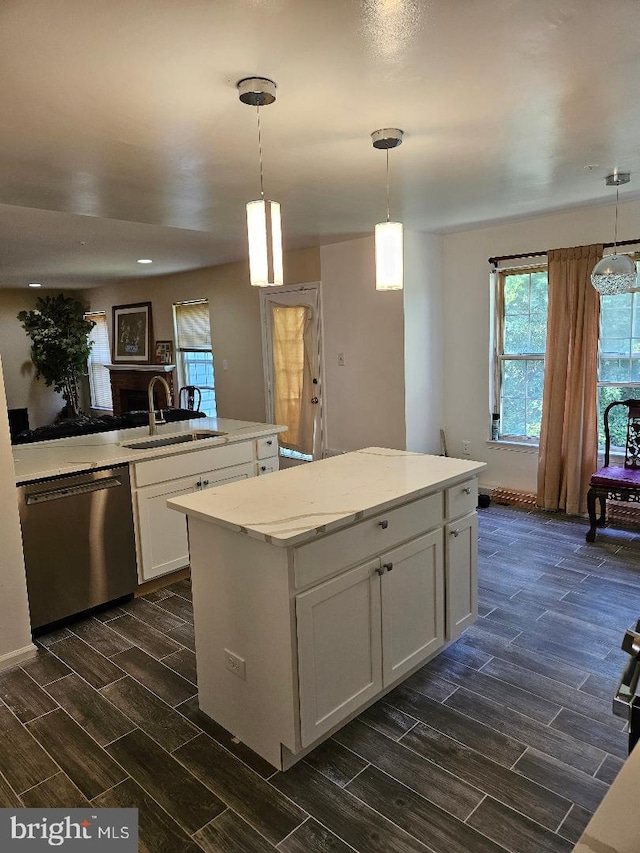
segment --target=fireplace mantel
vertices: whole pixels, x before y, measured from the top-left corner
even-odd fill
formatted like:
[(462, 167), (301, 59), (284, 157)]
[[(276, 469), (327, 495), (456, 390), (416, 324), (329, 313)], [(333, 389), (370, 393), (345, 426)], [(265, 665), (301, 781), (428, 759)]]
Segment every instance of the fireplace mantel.
[[(162, 376), (168, 383), (174, 403), (176, 399), (176, 394), (173, 376), (175, 365), (155, 364), (107, 364), (110, 375), (113, 403), (113, 414), (120, 414), (134, 410), (148, 409), (148, 389), (149, 383), (154, 376)], [(154, 389), (154, 400), (156, 408), (168, 408), (168, 403), (164, 387), (160, 382)]]

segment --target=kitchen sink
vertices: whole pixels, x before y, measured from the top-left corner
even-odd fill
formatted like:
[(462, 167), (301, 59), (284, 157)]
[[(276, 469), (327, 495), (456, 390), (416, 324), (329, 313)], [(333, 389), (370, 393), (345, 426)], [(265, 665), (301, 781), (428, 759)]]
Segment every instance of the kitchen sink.
[(188, 443), (209, 438), (226, 435), (226, 432), (210, 430), (206, 431), (197, 431), (172, 435), (164, 435), (152, 437), (147, 439), (128, 443), (123, 442), (121, 446), (133, 449), (150, 449), (178, 444)]

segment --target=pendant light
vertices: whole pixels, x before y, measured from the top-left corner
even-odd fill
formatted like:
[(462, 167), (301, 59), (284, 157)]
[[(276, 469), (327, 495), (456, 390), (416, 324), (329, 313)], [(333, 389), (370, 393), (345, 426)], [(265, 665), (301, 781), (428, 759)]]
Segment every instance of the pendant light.
[(260, 199), (246, 203), (249, 252), (250, 282), (252, 286), (265, 287), (283, 284), (283, 261), (281, 215), (279, 203), (265, 199), (263, 185), (263, 172), (260, 115), (260, 107), (273, 103), (276, 99), (276, 83), (268, 79), (259, 77), (241, 79), (237, 84), (240, 102), (256, 107), (260, 172)]
[(403, 288), (403, 223), (390, 221), (389, 192), (389, 150), (399, 146), (402, 142), (404, 132), (396, 128), (385, 128), (375, 131), (371, 134), (373, 147), (377, 149), (384, 149), (386, 153), (387, 199), (387, 217), (386, 222), (375, 224), (375, 246), (376, 290), (397, 290)]
[(630, 182), (630, 172), (619, 172), (616, 168), (613, 173), (606, 178), (606, 186), (616, 186), (616, 201), (615, 226), (613, 252), (604, 256), (595, 266), (591, 275), (591, 282), (595, 289), (602, 295), (613, 295), (636, 290), (637, 276), (635, 263), (629, 255), (625, 254), (618, 255), (616, 251), (617, 242), (618, 207), (619, 185)]

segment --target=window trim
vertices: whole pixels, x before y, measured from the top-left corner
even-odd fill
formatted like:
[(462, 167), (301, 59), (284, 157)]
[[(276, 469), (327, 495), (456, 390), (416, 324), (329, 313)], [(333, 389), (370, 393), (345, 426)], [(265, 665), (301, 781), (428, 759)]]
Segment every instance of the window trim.
[[(199, 299), (183, 300), (173, 303), (173, 320), (176, 362), (179, 384), (177, 395), (181, 388), (188, 384), (184, 355), (188, 353), (210, 353), (213, 385), (198, 385), (200, 389), (212, 392), (214, 412), (210, 417), (218, 417), (217, 410), (217, 405), (214, 356), (211, 329), (211, 322), (210, 303), (208, 297)], [(180, 346), (179, 323), (178, 317), (179, 313), (179, 307), (186, 305), (201, 305), (206, 307), (209, 323), (209, 337), (211, 341), (210, 345), (202, 345)], [(179, 399), (175, 405), (179, 405)]]
[[(545, 353), (510, 354), (505, 355), (503, 351), (504, 347), (505, 317), (504, 285), (506, 276), (525, 273), (530, 274), (541, 272), (548, 273), (548, 264), (537, 264), (506, 267), (495, 270), (494, 301), (493, 375), (492, 412), (499, 412), (502, 420), (501, 393), (502, 383), (502, 365), (504, 361), (511, 361), (522, 360), (527, 361), (538, 360), (544, 363), (546, 356), (546, 346)], [(500, 432), (497, 439), (488, 438), (492, 445), (519, 445), (524, 448), (538, 448), (540, 438)]]

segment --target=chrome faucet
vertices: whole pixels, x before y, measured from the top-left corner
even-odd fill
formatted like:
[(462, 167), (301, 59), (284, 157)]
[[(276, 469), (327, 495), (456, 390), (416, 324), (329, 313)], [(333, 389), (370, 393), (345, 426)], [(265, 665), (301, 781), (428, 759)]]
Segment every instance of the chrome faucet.
[(160, 375), (156, 375), (150, 380), (148, 388), (149, 420), (149, 435), (155, 435), (157, 425), (167, 423), (162, 416), (162, 408), (159, 409), (160, 417), (156, 419), (155, 410), (155, 406), (153, 396), (153, 390), (157, 381), (161, 381), (165, 388), (166, 392), (167, 406), (172, 408), (173, 402), (170, 388), (164, 377)]

